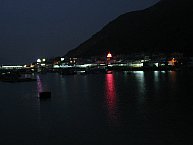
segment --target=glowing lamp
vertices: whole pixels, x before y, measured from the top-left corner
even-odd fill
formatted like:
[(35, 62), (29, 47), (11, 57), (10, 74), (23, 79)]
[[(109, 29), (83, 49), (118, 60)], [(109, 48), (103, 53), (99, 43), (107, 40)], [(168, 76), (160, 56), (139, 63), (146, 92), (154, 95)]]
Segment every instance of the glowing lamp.
[(173, 57), (172, 62), (175, 63), (176, 61), (175, 57), (174, 59)]
[(44, 62), (47, 60), (45, 58), (41, 60)]
[(41, 59), (37, 59), (37, 62), (40, 63), (41, 63)]
[(107, 58), (112, 58), (112, 56), (110, 52), (107, 54)]
[(64, 58), (61, 58), (61, 61), (64, 61)]

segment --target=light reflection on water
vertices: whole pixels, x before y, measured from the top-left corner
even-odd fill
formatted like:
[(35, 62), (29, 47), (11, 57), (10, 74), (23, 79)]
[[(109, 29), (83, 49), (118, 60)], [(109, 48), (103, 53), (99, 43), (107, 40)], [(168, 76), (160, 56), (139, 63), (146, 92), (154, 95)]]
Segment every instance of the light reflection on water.
[(105, 87), (106, 91), (106, 100), (108, 112), (108, 116), (112, 124), (113, 123), (115, 125), (117, 123), (118, 119), (117, 104), (117, 100), (116, 87), (115, 77), (114, 74), (106, 74), (105, 86), (107, 87)]
[(145, 76), (143, 75), (145, 75), (143, 71), (136, 71), (138, 72), (134, 72), (135, 78), (137, 82), (138, 88), (138, 97), (137, 95), (139, 103), (142, 104), (144, 103), (144, 98), (145, 100), (144, 96), (145, 90)]
[(176, 81), (176, 71), (170, 71), (170, 75), (172, 83), (175, 83)]
[(42, 92), (43, 90), (42, 82), (39, 75), (35, 76), (37, 77), (37, 91), (38, 89), (37, 93), (38, 91), (38, 95), (39, 97), (39, 92)]
[[(159, 140), (170, 140), (177, 144), (175, 136), (177, 133), (180, 138), (180, 132), (192, 127), (187, 125), (190, 121), (186, 123), (187, 120), (191, 120), (191, 113), (192, 103), (187, 99), (192, 98), (193, 92), (192, 88), (193, 84), (193, 78), (191, 73), (170, 72), (146, 72), (138, 71), (129, 73), (117, 73), (101, 75), (71, 76), (62, 76), (55, 74), (41, 75), (37, 76), (37, 82), (12, 84), (4, 83), (0, 82), (1, 95), (0, 100), (0, 108), (1, 118), (0, 123), (1, 131), (5, 134), (0, 138), (4, 140), (4, 145), (10, 145), (5, 143), (9, 140), (18, 144), (40, 145), (44, 144), (48, 145), (57, 144), (83, 144), (87, 145), (100, 144), (104, 141), (104, 144), (110, 145), (116, 141), (120, 144), (125, 143), (135, 145), (142, 144), (155, 145), (162, 145)], [(38, 91), (44, 90), (48, 86), (52, 88), (52, 98), (48, 101), (39, 102)], [(14, 128), (14, 133), (11, 135), (12, 128)]]
[(154, 71), (154, 82), (158, 82), (159, 80), (159, 76), (160, 72), (158, 71)]

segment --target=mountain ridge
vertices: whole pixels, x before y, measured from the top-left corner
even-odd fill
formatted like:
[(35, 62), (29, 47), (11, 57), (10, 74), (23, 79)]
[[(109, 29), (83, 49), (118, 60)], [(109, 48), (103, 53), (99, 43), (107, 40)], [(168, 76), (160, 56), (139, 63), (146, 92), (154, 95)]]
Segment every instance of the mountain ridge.
[(101, 55), (105, 55), (109, 50), (115, 54), (125, 54), (137, 52), (169, 52), (176, 51), (181, 52), (187, 55), (193, 55), (193, 49), (192, 51), (193, 44), (192, 40), (193, 32), (191, 19), (193, 12), (192, 8), (193, 6), (193, 2), (190, 0), (162, 0), (154, 5), (146, 9), (138, 11), (129, 12), (125, 14), (121, 15), (114, 20), (110, 22), (98, 32), (89, 39), (81, 44), (76, 48), (70, 51), (65, 55), (68, 57), (87, 57)]

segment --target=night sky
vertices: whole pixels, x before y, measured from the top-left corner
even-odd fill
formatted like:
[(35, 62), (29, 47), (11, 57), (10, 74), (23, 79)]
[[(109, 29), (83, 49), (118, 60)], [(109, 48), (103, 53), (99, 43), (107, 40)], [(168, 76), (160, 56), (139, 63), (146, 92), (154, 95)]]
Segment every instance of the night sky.
[(120, 15), (130, 11), (138, 10), (146, 8), (150, 6), (159, 1), (160, 0), (90, 0), (0, 0), (0, 64), (4, 64), (29, 63), (36, 60), (39, 57), (46, 57), (61, 56), (68, 52), (67, 51), (76, 47), (83, 42), (89, 38), (98, 31), (109, 22), (114, 19)]

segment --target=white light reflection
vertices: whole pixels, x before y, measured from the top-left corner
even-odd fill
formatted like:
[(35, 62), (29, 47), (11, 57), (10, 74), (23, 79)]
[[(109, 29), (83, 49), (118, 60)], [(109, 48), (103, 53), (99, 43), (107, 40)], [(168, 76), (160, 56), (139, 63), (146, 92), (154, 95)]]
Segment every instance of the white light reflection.
[(142, 103), (143, 104), (144, 103), (145, 91), (145, 85), (144, 78), (145, 80), (144, 75), (144, 71), (137, 71), (135, 72), (134, 73), (137, 81), (138, 87), (138, 100), (140, 104)]
[(159, 71), (154, 71), (154, 81), (155, 83), (159, 81)]
[[(154, 71), (154, 85), (156, 93), (160, 93), (158, 91), (160, 87), (159, 84), (160, 86), (160, 82), (159, 78), (160, 80), (159, 76), (161, 75), (159, 71)], [(156, 96), (157, 96), (157, 95), (156, 94)]]

